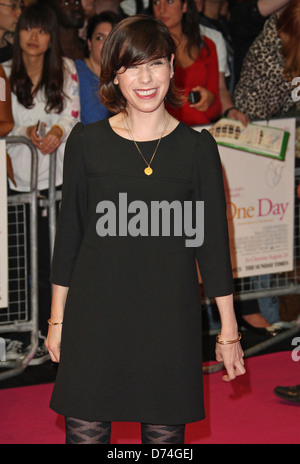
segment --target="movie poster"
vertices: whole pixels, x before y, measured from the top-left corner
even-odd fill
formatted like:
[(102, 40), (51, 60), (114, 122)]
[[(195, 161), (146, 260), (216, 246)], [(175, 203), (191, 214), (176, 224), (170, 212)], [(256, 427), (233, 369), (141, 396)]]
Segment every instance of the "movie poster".
[[(289, 133), (289, 137), (284, 160), (275, 159), (230, 147), (218, 145), (223, 168), (226, 195), (232, 265), (235, 279), (257, 275), (285, 272), (293, 269), (294, 210), (294, 187), (295, 127), (295, 119), (270, 120), (269, 126), (282, 129)], [(268, 122), (259, 122), (261, 126)]]

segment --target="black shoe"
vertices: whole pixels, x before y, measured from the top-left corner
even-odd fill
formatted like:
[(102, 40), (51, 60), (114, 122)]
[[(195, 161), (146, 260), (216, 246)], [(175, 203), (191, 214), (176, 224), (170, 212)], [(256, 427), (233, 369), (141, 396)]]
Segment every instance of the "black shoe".
[(272, 337), (278, 334), (274, 331), (268, 331), (266, 327), (256, 327), (250, 324), (246, 321), (243, 318), (240, 323), (240, 326), (249, 331), (265, 337)]
[(296, 385), (296, 386), (289, 387), (277, 386), (274, 390), (274, 394), (280, 398), (286, 400), (294, 402), (300, 402), (300, 385)]
[(275, 323), (270, 326), (264, 327), (255, 327), (250, 324), (243, 319), (242, 319), (240, 323), (240, 325), (246, 329), (251, 331), (257, 334), (261, 335), (265, 337), (273, 337), (291, 328), (290, 326), (281, 325), (281, 323)]

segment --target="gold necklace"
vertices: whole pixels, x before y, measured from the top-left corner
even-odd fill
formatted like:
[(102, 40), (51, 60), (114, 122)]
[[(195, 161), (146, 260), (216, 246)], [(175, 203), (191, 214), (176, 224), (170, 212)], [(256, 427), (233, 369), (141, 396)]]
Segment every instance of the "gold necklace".
[(128, 126), (126, 120), (126, 129), (124, 123), (125, 119), (123, 116), (123, 124), (124, 130), (125, 128), (132, 139), (138, 151), (143, 159), (147, 165), (148, 166), (144, 169), (144, 173), (148, 176), (149, 176), (153, 173), (153, 169), (150, 166), (153, 160), (158, 148), (162, 138), (168, 126), (170, 119), (170, 114), (166, 121), (164, 129), (154, 151), (150, 160), (149, 163), (146, 160), (138, 146)]

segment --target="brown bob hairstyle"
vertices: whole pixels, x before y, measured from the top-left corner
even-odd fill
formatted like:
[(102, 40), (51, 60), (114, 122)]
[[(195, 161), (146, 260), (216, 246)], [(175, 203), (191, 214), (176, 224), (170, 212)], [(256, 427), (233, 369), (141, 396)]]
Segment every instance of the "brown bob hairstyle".
[[(131, 66), (148, 62), (154, 59), (163, 58), (167, 58), (170, 62), (172, 54), (176, 55), (176, 45), (166, 26), (159, 20), (146, 15), (135, 15), (124, 19), (115, 26), (108, 36), (103, 46), (101, 57), (100, 93), (102, 102), (111, 112), (117, 113), (125, 109), (127, 102), (120, 90), (118, 85), (114, 84), (114, 80), (119, 70), (124, 67), (126, 69)], [(181, 92), (174, 87), (173, 79), (171, 79), (169, 89), (165, 99), (171, 106), (180, 106), (183, 102), (183, 98)]]

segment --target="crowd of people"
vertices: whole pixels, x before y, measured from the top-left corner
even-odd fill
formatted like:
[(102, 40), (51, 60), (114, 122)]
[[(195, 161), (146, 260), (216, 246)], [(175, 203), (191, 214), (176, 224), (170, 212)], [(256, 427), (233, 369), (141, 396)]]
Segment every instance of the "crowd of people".
[[(129, 15), (139, 13), (152, 15), (165, 23), (177, 44), (176, 64), (174, 80), (177, 87), (183, 91), (185, 101), (181, 107), (168, 106), (168, 111), (179, 120), (191, 126), (209, 124), (224, 116), (240, 120), (245, 125), (250, 121), (285, 115), (296, 107), (291, 95), (293, 89), (292, 78), (300, 75), (300, 63), (298, 47), (299, 29), (299, 2), (288, 0), (212, 0), (155, 0), (138, 2), (133, 0), (119, 1), (62, 1), (26, 0), (25, 5), (32, 5), (19, 22), (24, 5), (23, 1), (8, 0), (1, 4), (0, 35), (0, 61), (11, 84), (12, 96), (12, 110), (15, 124), (12, 134), (28, 136), (40, 150), (39, 190), (46, 188), (47, 182), (43, 180), (48, 161), (44, 155), (57, 149), (63, 154), (64, 144), (72, 127), (79, 119), (85, 124), (110, 116), (99, 97), (99, 78), (101, 70), (101, 49), (107, 35), (118, 21)], [(29, 169), (25, 161), (28, 155), (16, 148), (9, 153), (15, 175), (14, 182), (10, 181), (10, 188), (22, 191), (28, 190)], [(42, 143), (35, 130), (39, 119), (46, 128), (47, 136)], [(61, 184), (61, 171), (59, 162), (57, 185)], [(45, 107), (43, 99), (46, 94), (48, 100)]]
[[(1, 105), (1, 135), (19, 135), (29, 138), (38, 150), (38, 190), (41, 195), (47, 195), (50, 153), (57, 152), (56, 187), (60, 189), (63, 183), (63, 165), (66, 144), (70, 134), (78, 122), (86, 125), (118, 115), (111, 105), (104, 105), (100, 97), (101, 56), (104, 43), (111, 32), (122, 19), (141, 14), (161, 20), (171, 34), (176, 45), (175, 64), (173, 82), (180, 95), (181, 104), (172, 105), (172, 100), (166, 101), (166, 109), (172, 117), (188, 126), (209, 125), (224, 116), (241, 121), (243, 126), (252, 121), (293, 114), (298, 111), (297, 104), (291, 97), (293, 89), (293, 78), (300, 76), (300, 0), (110, 0), (72, 0), (68, 1), (56, 0), (4, 0), (0, 4), (0, 75), (6, 82), (5, 110)], [(30, 188), (31, 172), (29, 149), (21, 145), (14, 145), (7, 148), (8, 193), (28, 192)], [(51, 303), (49, 277), (49, 257), (39, 264), (43, 292), (40, 296), (40, 328), (42, 336), (46, 336)], [(250, 326), (261, 329), (271, 325), (260, 311), (259, 300), (244, 304), (241, 310), (243, 319)], [(49, 248), (48, 238), (39, 233), (39, 247), (44, 250)], [(40, 209), (39, 225), (46, 235), (47, 222)]]

